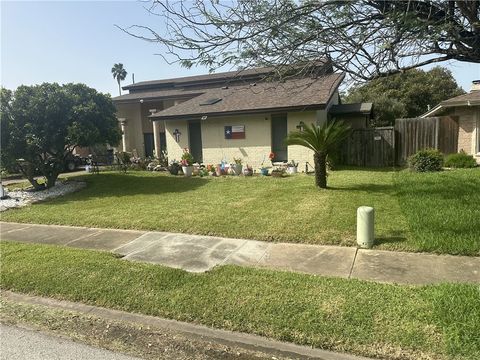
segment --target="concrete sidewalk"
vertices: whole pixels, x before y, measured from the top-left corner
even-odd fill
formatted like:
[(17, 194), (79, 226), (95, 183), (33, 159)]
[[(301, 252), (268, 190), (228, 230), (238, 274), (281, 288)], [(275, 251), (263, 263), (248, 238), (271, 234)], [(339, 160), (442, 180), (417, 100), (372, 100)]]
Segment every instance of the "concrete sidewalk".
[(361, 279), (374, 281), (407, 284), (424, 284), (446, 282), (480, 283), (480, 257), (472, 257), (357, 249), (352, 247), (326, 246), (279, 243), (271, 243), (251, 240), (156, 232), (87, 228), (63, 226), (23, 224), (0, 222), (0, 240), (60, 245), (70, 247), (108, 251), (122, 255), (128, 260), (154, 263), (195, 272), (207, 271), (218, 265), (231, 264), (300, 272), (318, 275)]

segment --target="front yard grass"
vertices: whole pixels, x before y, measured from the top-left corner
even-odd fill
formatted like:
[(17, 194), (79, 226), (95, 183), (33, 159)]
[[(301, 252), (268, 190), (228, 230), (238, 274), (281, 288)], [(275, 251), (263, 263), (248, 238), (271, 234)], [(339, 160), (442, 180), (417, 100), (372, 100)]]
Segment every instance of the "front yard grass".
[(2, 289), (51, 297), (128, 311), (192, 322), (214, 327), (258, 334), (281, 340), (333, 350), (390, 359), (478, 359), (480, 355), (480, 301), (477, 285), (447, 284), (416, 287), (373, 283), (362, 281), (319, 277), (301, 274), (227, 266), (202, 274), (195, 274), (151, 264), (126, 262), (109, 253), (41, 245), (1, 242), (2, 264), (0, 284)]
[(84, 176), (89, 185), (85, 190), (60, 198), (2, 214), (2, 220), (9, 221), (82, 226), (165, 231), (265, 240), (355, 246), (356, 208), (362, 205), (374, 206), (376, 213), (376, 236), (377, 248), (392, 250), (418, 251), (470, 255), (480, 255), (480, 240), (477, 231), (480, 226), (480, 169), (458, 170), (432, 174), (416, 174), (405, 171), (352, 169), (335, 171), (329, 176), (329, 191), (315, 189), (313, 176), (301, 175), (281, 179), (265, 177), (186, 178), (146, 172), (112, 173)]

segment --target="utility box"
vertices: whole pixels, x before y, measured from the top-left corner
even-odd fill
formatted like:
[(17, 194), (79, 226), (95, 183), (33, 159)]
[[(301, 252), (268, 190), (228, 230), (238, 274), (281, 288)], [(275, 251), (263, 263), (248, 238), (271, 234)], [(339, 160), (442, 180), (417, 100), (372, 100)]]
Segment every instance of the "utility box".
[(357, 244), (362, 248), (371, 248), (374, 243), (374, 207), (362, 206), (357, 209)]

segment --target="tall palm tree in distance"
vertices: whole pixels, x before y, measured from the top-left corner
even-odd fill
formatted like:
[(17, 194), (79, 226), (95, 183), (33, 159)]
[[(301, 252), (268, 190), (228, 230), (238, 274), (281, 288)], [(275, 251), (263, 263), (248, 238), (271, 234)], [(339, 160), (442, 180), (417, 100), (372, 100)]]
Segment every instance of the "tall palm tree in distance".
[(324, 123), (321, 127), (315, 124), (309, 126), (302, 123), (303, 130), (299, 131), (290, 132), (285, 141), (289, 145), (298, 145), (306, 147), (310, 149), (314, 152), (315, 182), (318, 187), (326, 189), (327, 187), (327, 172), (326, 167), (328, 155), (336, 151), (341, 142), (350, 134), (350, 127), (341, 122), (332, 121)]
[(127, 72), (124, 68), (122, 63), (117, 63), (112, 67), (111, 72), (113, 76), (113, 78), (117, 80), (118, 85), (119, 89), (119, 93), (121, 96), (121, 87), (120, 85), (121, 81), (125, 80), (126, 76), (127, 76)]

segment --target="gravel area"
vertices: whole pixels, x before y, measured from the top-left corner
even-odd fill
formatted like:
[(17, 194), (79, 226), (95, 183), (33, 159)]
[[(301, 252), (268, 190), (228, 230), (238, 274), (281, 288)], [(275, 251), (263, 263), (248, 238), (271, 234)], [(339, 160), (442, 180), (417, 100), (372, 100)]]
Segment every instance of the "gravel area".
[(9, 197), (6, 199), (0, 200), (0, 211), (4, 211), (13, 208), (25, 206), (35, 202), (57, 197), (80, 190), (86, 186), (86, 182), (74, 181), (68, 181), (62, 182), (58, 181), (56, 185), (52, 188), (40, 191), (24, 190), (9, 191), (5, 188), (5, 193)]

